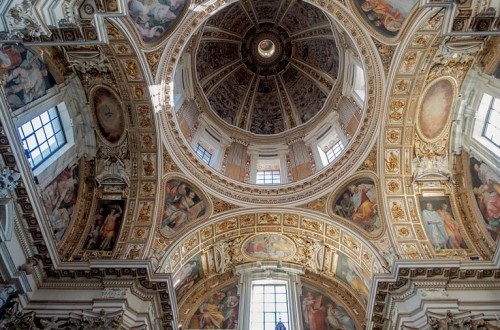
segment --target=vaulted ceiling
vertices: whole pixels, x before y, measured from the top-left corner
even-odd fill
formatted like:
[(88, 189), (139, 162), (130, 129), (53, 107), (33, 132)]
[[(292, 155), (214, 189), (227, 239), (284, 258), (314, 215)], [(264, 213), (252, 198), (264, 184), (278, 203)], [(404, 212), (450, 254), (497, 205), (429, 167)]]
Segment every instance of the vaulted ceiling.
[[(304, 282), (328, 291), (348, 312), (358, 327), (367, 323), (368, 293), (338, 275), (344, 257), (369, 290), (375, 274), (390, 273), (395, 259), (421, 260), (436, 259), (468, 260), (471, 256), (491, 260), (499, 227), (488, 228), (475, 202), (467, 152), (453, 154), (453, 122), (457, 117), (463, 81), (475, 67), (490, 67), (500, 59), (493, 54), (499, 39), (482, 35), (443, 35), (452, 7), (444, 1), (383, 1), (385, 7), (368, 7), (372, 1), (215, 1), (171, 2), (165, 18), (159, 17), (164, 2), (145, 3), (137, 0), (79, 1), (72, 14), (39, 15), (33, 24), (61, 15), (78, 16), (78, 26), (45, 21), (39, 33), (26, 33), (30, 26), (14, 25), (13, 10), (21, 1), (2, 7), (6, 44), (1, 46), (3, 83), (2, 120), (10, 146), (5, 150), (4, 163), (22, 172), (22, 188), (16, 192), (16, 200), (23, 208), (21, 226), (25, 232), (34, 232), (23, 248), (42, 257), (35, 282), (55, 284), (54, 279), (95, 278), (84, 272), (109, 264), (135, 272), (146, 264), (150, 274), (169, 286), (150, 281), (144, 287), (168, 292), (161, 303), (171, 300), (173, 305), (163, 308), (185, 325), (214, 290), (237, 282), (236, 267), (265, 261), (286, 262), (304, 267)], [(65, 102), (74, 127), (75, 149), (45, 170), (31, 171), (18, 140), (14, 139), (17, 124), (50, 99)], [(26, 58), (27, 51), (43, 62), (53, 81), (44, 93), (18, 106), (13, 104), (15, 66), (6, 62), (15, 53)], [(437, 207), (448, 203), (462, 241), (461, 245), (437, 247), (423, 220), (423, 209), (428, 202)], [(285, 150), (287, 181), (277, 185), (256, 185), (249, 178), (253, 164), (252, 154)], [(316, 165), (312, 150), (329, 123), (335, 122), (346, 146), (336, 160), (324, 166)], [(207, 166), (194, 151), (193, 141), (204, 130), (217, 137), (220, 161), (219, 167)], [(347, 195), (360, 198), (363, 190), (371, 205), (360, 215), (341, 213)], [(366, 97), (360, 102), (352, 94), (354, 63), (363, 68)], [(265, 236), (288, 247), (259, 255), (248, 247)], [(107, 242), (102, 231), (110, 214), (117, 214)], [(194, 263), (200, 269), (194, 280), (184, 273)], [(52, 194), (73, 193), (62, 205)], [(61, 207), (69, 214), (61, 227), (57, 221)], [(460, 3), (460, 10), (480, 10), (469, 2)], [(242, 176), (231, 174), (237, 164)], [(20, 37), (23, 45), (10, 43)]]

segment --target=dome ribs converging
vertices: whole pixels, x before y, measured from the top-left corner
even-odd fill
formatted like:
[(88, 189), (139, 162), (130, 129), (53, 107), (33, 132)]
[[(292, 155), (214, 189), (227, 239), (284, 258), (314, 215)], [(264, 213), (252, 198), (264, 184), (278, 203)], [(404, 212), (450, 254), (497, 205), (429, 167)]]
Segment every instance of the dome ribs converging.
[(252, 82), (247, 86), (249, 86), (244, 105), (241, 111), (241, 113), (239, 117), (237, 122), (239, 123), (238, 127), (242, 128), (246, 127), (247, 124), (249, 120), (249, 118), (248, 118), (251, 113), (251, 109), (255, 99), (257, 90), (258, 80), (256, 76), (253, 76)]
[(211, 94), (207, 97), (212, 109), (218, 114), (218, 116), (229, 124), (234, 125), (237, 123), (238, 118), (236, 117), (240, 112), (240, 110), (246, 98), (247, 98), (248, 88), (253, 78), (251, 74), (240, 65), (238, 69), (234, 71), (218, 84)]
[(238, 49), (238, 45), (234, 43), (215, 41), (206, 41), (202, 40), (198, 47), (196, 62), (196, 67), (198, 78), (203, 88), (206, 82), (205, 80), (217, 71), (230, 63), (239, 60)]
[(297, 41), (302, 39), (319, 38), (332, 38), (332, 30), (331, 26), (329, 22), (318, 22), (317, 24), (308, 28), (309, 29), (302, 30), (290, 35), (290, 36), (293, 41)]
[(335, 40), (324, 38), (316, 38), (312, 39), (304, 39), (292, 42), (294, 49), (294, 55), (293, 59), (316, 69), (320, 74), (324, 72), (333, 78), (336, 79), (338, 75), (339, 61), (340, 60), (338, 50), (336, 46)]
[(228, 63), (226, 67), (221, 67), (218, 71), (214, 72), (211, 76), (204, 80), (202, 86), (205, 93), (208, 96), (212, 94), (214, 89), (229, 76), (233, 74), (233, 72), (237, 70), (242, 66), (240, 61), (235, 61)]
[(289, 64), (295, 66), (297, 70), (298, 70), (312, 80), (315, 81), (316, 85), (326, 94), (333, 88), (334, 80), (333, 78), (319, 71), (315, 68), (308, 65), (298, 60), (292, 59)]
[(282, 26), (288, 31), (291, 36), (301, 31), (309, 29), (310, 27), (318, 25), (321, 22), (328, 22), (327, 17), (322, 12), (314, 6), (310, 4), (306, 3), (302, 1), (295, 1), (292, 6), (290, 6), (280, 24)]
[[(198, 83), (205, 94), (210, 109), (224, 122), (254, 134), (261, 135), (279, 134), (303, 124), (315, 116), (322, 108), (337, 82), (340, 60), (339, 50), (336, 43), (335, 29), (331, 26), (331, 22), (321, 10), (314, 6), (299, 0), (272, 1), (268, 0), (242, 0), (223, 8), (208, 19), (202, 31), (195, 57)], [(298, 92), (305, 95), (298, 98)]]
[(280, 4), (275, 20), (275, 24), (279, 25), (285, 16), (290, 7), (292, 6), (295, 1), (296, 0), (284, 0), (280, 2)]
[[(255, 203), (273, 204), (277, 200), (294, 203), (301, 198), (306, 198), (319, 193), (311, 191), (310, 182), (315, 182), (325, 189), (345, 174), (356, 169), (361, 156), (373, 141), (364, 132), (374, 132), (376, 120), (371, 114), (380, 108), (380, 91), (372, 88), (380, 82), (378, 55), (370, 37), (362, 33), (359, 26), (350, 20), (349, 8), (302, 0), (239, 0), (232, 2), (213, 3), (212, 10), (198, 16), (199, 24), (186, 23), (188, 34), (179, 35), (177, 52), (167, 68), (175, 68), (172, 76), (167, 69), (168, 76), (174, 81), (172, 94), (174, 115), (161, 123), (172, 128), (164, 131), (172, 145), (178, 145), (180, 151), (175, 154), (202, 185), (219, 193), (227, 189), (235, 193), (235, 199), (249, 205)], [(260, 182), (261, 169), (273, 171), (273, 182)], [(332, 159), (325, 159), (326, 152), (338, 145), (341, 152)], [(199, 157), (202, 147), (213, 156), (207, 165), (206, 160)], [(359, 68), (365, 74), (352, 78)], [(365, 87), (358, 87), (365, 77)]]
[(214, 14), (207, 22), (207, 26), (214, 26), (222, 30), (230, 32), (239, 36), (243, 36), (244, 34), (254, 23), (251, 17), (240, 2), (237, 2), (233, 5), (229, 6), (222, 10)]
[[(326, 99), (327, 95), (320, 89), (316, 83), (306, 75), (299, 74), (299, 77), (296, 81), (296, 83), (286, 83), (286, 87), (290, 96), (291, 96), (293, 103), (302, 123), (306, 122), (316, 115), (321, 109)], [(298, 72), (301, 72), (296, 68), (294, 69)]]
[(222, 29), (218, 27), (208, 26), (207, 26), (203, 33), (202, 38), (202, 40), (207, 41), (215, 41), (228, 42), (241, 43), (242, 41), (242, 36), (239, 35)]
[(286, 90), (285, 83), (281, 75), (278, 76), (276, 81), (278, 88), (279, 95), (285, 116), (285, 126), (290, 129), (296, 127), (298, 122), (301, 122), (297, 112), (292, 105), (292, 102)]
[(247, 15), (250, 19), (253, 25), (259, 24), (258, 23), (258, 19), (256, 13), (254, 9), (253, 2), (252, 0), (241, 0), (240, 2), (240, 6), (241, 4), (243, 10), (245, 11)]
[(276, 16), (278, 12), (280, 2), (278, 1), (256, 0), (252, 1), (253, 7), (256, 13), (257, 17), (259, 23), (264, 22), (272, 22), (276, 21)]
[(250, 127), (246, 127), (253, 133), (258, 134), (276, 134), (284, 131), (283, 113), (276, 83), (274, 77), (264, 78), (260, 77), (257, 86), (257, 90), (255, 94), (256, 95), (252, 109), (253, 109), (253, 113), (251, 115)]

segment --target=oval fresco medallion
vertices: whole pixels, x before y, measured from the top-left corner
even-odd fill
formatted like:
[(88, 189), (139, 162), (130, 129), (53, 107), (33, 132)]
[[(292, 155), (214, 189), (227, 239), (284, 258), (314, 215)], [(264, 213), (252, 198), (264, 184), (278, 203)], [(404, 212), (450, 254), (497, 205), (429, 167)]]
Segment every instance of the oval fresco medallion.
[(421, 100), (421, 105), (418, 117), (418, 128), (424, 138), (431, 140), (438, 138), (447, 124), (450, 116), (454, 98), (454, 85), (450, 80), (445, 78), (431, 83), (427, 88)]
[(100, 133), (104, 139), (111, 143), (117, 143), (123, 136), (125, 129), (125, 120), (120, 101), (112, 91), (107, 88), (101, 87), (94, 91), (92, 100), (97, 124)]
[(295, 245), (288, 237), (272, 234), (261, 234), (249, 238), (242, 246), (243, 253), (251, 258), (270, 259), (279, 259), (291, 257), (295, 254), (296, 249)]

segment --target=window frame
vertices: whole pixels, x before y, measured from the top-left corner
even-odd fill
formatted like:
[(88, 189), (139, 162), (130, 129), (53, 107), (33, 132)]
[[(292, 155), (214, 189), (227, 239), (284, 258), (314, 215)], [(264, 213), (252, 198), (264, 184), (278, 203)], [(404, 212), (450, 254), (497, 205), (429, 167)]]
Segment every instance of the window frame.
[(276, 280), (285, 282), (287, 286), (288, 314), (288, 319), (289, 325), (287, 329), (301, 328), (302, 317), (300, 297), (301, 280), (300, 276), (304, 274), (304, 270), (302, 266), (289, 263), (285, 261), (260, 261), (257, 263), (248, 263), (235, 266), (235, 274), (240, 277), (240, 285), (238, 290), (240, 298), (240, 308), (239, 312), (240, 318), (238, 322), (241, 329), (249, 329), (251, 322), (251, 309), (252, 285), (254, 281), (263, 280)]
[[(273, 153), (267, 152), (263, 152), (260, 150), (250, 150), (251, 158), (251, 163), (252, 165), (250, 171), (251, 183), (262, 186), (271, 186), (278, 185), (286, 183), (286, 165), (285, 161), (286, 157), (283, 150), (273, 150)], [(266, 175), (271, 175), (271, 181), (269, 182), (261, 183), (257, 180), (258, 176), (263, 174)], [(279, 178), (279, 182), (274, 180)], [(271, 172), (269, 173), (262, 173), (264, 172)]]
[(365, 72), (362, 66), (357, 63), (352, 63), (352, 70), (351, 93), (353, 97), (354, 97), (357, 103), (362, 107), (366, 99), (366, 83)]
[[(287, 329), (290, 329), (289, 323), (290, 319), (290, 303), (289, 290), (287, 281), (281, 280), (252, 280), (251, 285), (250, 312), (250, 319), (249, 330), (260, 330), (267, 329), (266, 324), (271, 325), (271, 330), (275, 329), (276, 324), (280, 321), (284, 324)], [(281, 292), (276, 292), (277, 287), (284, 288), (284, 301), (277, 301), (277, 295), (283, 295)], [(262, 299), (256, 300), (258, 293), (256, 293), (256, 287), (262, 287)], [(278, 304), (287, 308), (285, 312), (276, 310)], [(265, 322), (268, 320), (267, 315), (274, 315), (274, 320), (271, 322)], [(260, 313), (262, 313), (262, 319), (258, 323), (254, 323)], [(272, 287), (274, 292), (266, 292), (266, 288), (269, 288)], [(260, 310), (259, 306), (263, 307)]]
[(500, 148), (500, 142), (498, 145), (493, 139), (493, 135), (491, 138), (486, 135), (487, 128), (491, 126), (496, 132), (496, 133), (500, 135), (500, 126), (498, 127), (493, 123), (495, 122), (490, 122), (490, 117), (491, 119), (492, 112), (496, 112), (499, 116), (500, 114), (500, 109), (493, 108), (496, 102), (500, 105), (500, 98), (497, 97), (493, 95), (489, 95), (488, 93), (483, 93), (483, 98), (487, 95), (491, 96), (491, 97), (483, 125), (481, 136), (497, 147), (499, 150)]
[[(498, 146), (489, 139), (483, 135), (484, 130), (487, 123), (487, 119), (491, 103), (496, 99), (500, 99), (500, 89), (496, 90), (490, 88), (482, 90), (476, 94), (476, 101), (472, 108), (475, 112), (474, 117), (474, 121), (472, 125), (472, 132), (471, 136), (472, 142), (471, 146), (475, 145), (477, 150), (481, 150), (480, 154), (492, 154), (493, 157), (500, 157), (500, 147)], [(485, 97), (491, 97), (490, 102), (485, 102)]]
[[(195, 152), (200, 158), (200, 159), (208, 165), (210, 165), (211, 160), (213, 155), (202, 145), (198, 142), (195, 148)], [(208, 158), (204, 157), (208, 154)]]
[[(256, 170), (256, 184), (261, 185), (274, 185), (281, 184), (281, 170)], [(266, 180), (266, 178), (271, 180), (270, 181)], [(277, 181), (274, 180), (277, 179)]]
[[(80, 157), (78, 153), (77, 153), (69, 157), (63, 157), (68, 151), (75, 147), (75, 135), (73, 123), (68, 107), (65, 102), (59, 95), (54, 96), (50, 94), (50, 98), (43, 102), (35, 105), (28, 111), (24, 111), (14, 116), (16, 128), (16, 133), (20, 140), (18, 129), (17, 128), (23, 125), (35, 117), (42, 114), (50, 108), (57, 107), (67, 142), (59, 149), (52, 154), (44, 161), (35, 168), (31, 168), (33, 175), (38, 177), (42, 186), (50, 182), (54, 177), (54, 173), (61, 173), (59, 172)], [(19, 139), (21, 147), (23, 146)]]
[[(17, 130), (20, 135), (23, 148), (26, 152), (31, 169), (35, 170), (54, 155), (58, 151), (68, 143), (65, 131), (57, 105), (37, 115), (21, 125), (17, 126)], [(47, 146), (42, 150), (43, 145)], [(46, 149), (50, 152), (45, 153)], [(30, 139), (34, 144), (30, 143)], [(52, 139), (53, 142), (48, 142)]]
[[(340, 140), (336, 143), (329, 149), (325, 152), (324, 152), (329, 165), (331, 163), (341, 155), (345, 148), (343, 143), (342, 140)], [(337, 151), (338, 149), (338, 153)], [(330, 156), (331, 154), (331, 158)]]

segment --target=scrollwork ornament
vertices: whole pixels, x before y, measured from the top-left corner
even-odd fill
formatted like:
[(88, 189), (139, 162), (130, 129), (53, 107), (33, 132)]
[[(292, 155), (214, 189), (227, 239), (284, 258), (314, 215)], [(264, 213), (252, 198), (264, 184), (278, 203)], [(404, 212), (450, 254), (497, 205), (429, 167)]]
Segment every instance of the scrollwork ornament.
[(8, 167), (0, 167), (0, 197), (7, 197), (9, 196), (11, 191), (14, 191), (17, 186), (17, 183), (21, 176), (20, 173)]

